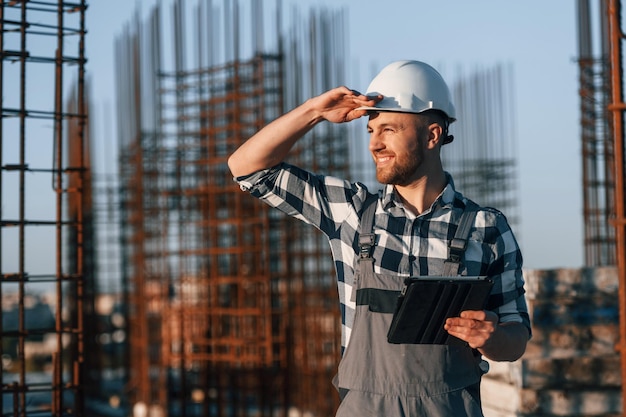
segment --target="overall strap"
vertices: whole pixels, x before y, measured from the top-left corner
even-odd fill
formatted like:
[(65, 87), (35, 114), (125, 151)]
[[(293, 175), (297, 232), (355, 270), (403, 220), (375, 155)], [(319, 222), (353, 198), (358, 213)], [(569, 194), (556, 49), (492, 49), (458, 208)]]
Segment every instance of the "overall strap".
[(374, 220), (378, 197), (374, 194), (368, 196), (364, 204), (365, 209), (364, 209), (359, 228), (359, 259), (367, 258), (371, 258), (371, 251), (375, 242), (375, 236), (373, 232)]
[(369, 268), (373, 268), (373, 263), (372, 252), (375, 242), (375, 236), (373, 232), (374, 220), (378, 198), (377, 194), (370, 194), (366, 199), (363, 206), (364, 207), (358, 231), (359, 247), (359, 251), (354, 273), (354, 277), (351, 296), (351, 301), (356, 302), (356, 294), (359, 286), (360, 276), (364, 268), (368, 268), (364, 264), (369, 263)]
[(474, 223), (477, 213), (477, 208), (473, 206), (468, 205), (462, 215), (454, 237), (449, 244), (448, 259), (444, 262), (443, 275), (441, 276), (454, 276), (458, 275), (461, 262), (464, 253), (466, 249), (470, 231)]

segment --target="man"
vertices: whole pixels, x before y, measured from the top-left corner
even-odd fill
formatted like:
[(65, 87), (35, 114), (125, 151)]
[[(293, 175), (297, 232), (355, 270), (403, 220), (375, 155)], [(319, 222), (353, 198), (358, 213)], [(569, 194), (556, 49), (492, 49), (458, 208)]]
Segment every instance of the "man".
[[(443, 169), (440, 154), (443, 144), (452, 142), (447, 126), (456, 119), (447, 85), (435, 69), (420, 61), (398, 61), (390, 64), (377, 75), (364, 95), (344, 87), (336, 88), (309, 100), (266, 126), (241, 146), (229, 159), (229, 167), (241, 187), (272, 206), (315, 226), (328, 236), (335, 261), (342, 312), (342, 357), (335, 383), (343, 397), (336, 416), (482, 416), (478, 386), (486, 367), (481, 355), (496, 361), (515, 361), (524, 353), (530, 334), (530, 326), (524, 294), (520, 250), (504, 216), (495, 209), (479, 207), (455, 191), (452, 179)], [(478, 212), (470, 227), (467, 247), (460, 257), (458, 275), (490, 277), (494, 283), (486, 310), (466, 311), (446, 321), (444, 329), (465, 344), (393, 344), (388, 342), (386, 333), (393, 315), (377, 295), (386, 292), (399, 293), (407, 276), (443, 276), (452, 241), (462, 216), (471, 209)], [(378, 181), (386, 186), (374, 195), (361, 184), (307, 172), (282, 162), (296, 141), (321, 121), (337, 123), (348, 122), (369, 115), (367, 127), (370, 136), (369, 149), (375, 164)], [(372, 259), (373, 267), (358, 261), (363, 251), (361, 222), (373, 200), (373, 246), (365, 257)]]

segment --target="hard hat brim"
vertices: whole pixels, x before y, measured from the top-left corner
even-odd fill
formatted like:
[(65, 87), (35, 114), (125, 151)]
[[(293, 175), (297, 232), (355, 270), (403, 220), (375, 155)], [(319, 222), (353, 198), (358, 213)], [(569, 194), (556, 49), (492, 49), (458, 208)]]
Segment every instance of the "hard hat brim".
[(384, 107), (368, 106), (362, 106), (355, 109), (358, 110), (376, 111), (379, 112), (396, 112), (409, 113), (418, 114), (424, 111), (417, 111), (412, 109), (398, 108), (388, 108)]
[[(370, 112), (393, 112), (404, 113), (419, 114), (429, 110), (439, 110), (437, 109), (427, 109), (418, 111), (413, 109), (399, 108), (390, 108), (370, 106), (362, 106), (355, 109), (356, 110), (364, 110)], [(456, 121), (456, 118), (450, 117), (447, 114), (446, 116), (448, 119), (449, 123)]]

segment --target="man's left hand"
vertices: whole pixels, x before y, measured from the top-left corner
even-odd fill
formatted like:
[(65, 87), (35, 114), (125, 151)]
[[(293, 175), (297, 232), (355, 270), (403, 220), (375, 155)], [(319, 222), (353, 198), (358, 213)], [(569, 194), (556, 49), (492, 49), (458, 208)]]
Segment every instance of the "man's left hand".
[(449, 334), (458, 338), (468, 343), (471, 348), (478, 349), (482, 348), (489, 340), (498, 327), (498, 317), (496, 313), (489, 311), (475, 311), (469, 310), (461, 312), (460, 317), (448, 318), (445, 323), (444, 328)]

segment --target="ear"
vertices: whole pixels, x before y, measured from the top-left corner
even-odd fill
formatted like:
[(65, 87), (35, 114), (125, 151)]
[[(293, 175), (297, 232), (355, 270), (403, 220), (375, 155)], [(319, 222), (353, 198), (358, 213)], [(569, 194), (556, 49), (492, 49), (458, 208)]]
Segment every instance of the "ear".
[(443, 143), (444, 138), (443, 137), (443, 129), (440, 124), (436, 123), (431, 123), (428, 127), (428, 137), (427, 148), (432, 149), (439, 148)]

